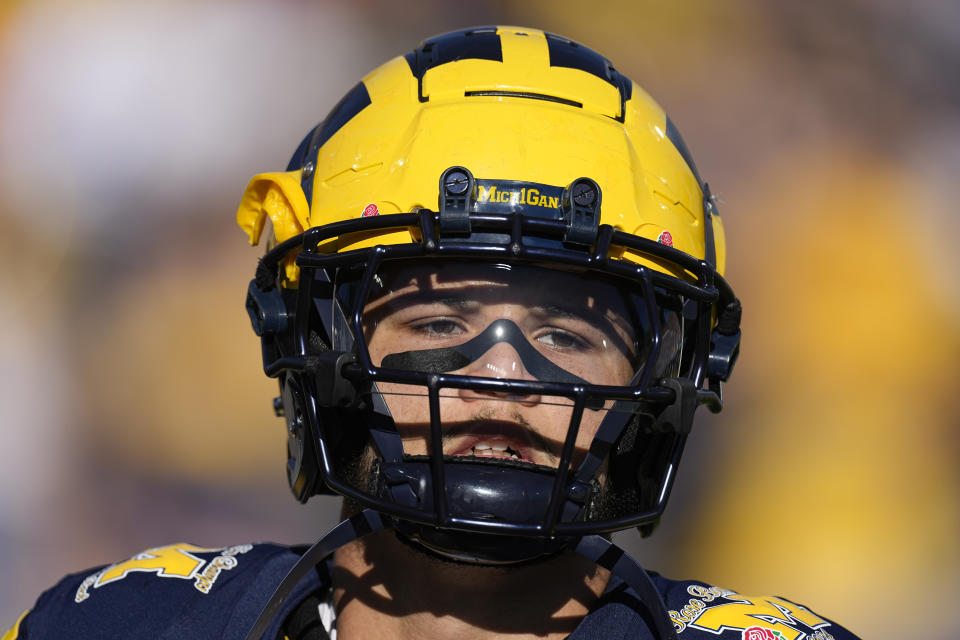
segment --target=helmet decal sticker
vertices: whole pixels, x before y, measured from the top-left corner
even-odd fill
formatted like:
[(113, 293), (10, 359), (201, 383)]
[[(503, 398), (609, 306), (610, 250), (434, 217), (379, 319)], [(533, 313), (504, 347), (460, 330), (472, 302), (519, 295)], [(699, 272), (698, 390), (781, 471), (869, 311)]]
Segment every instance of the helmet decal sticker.
[(660, 243), (669, 247), (673, 247), (673, 239), (672, 235), (669, 231), (665, 230), (659, 234), (657, 239)]
[(564, 187), (521, 181), (476, 179), (477, 191), (474, 208), (485, 212), (508, 213), (518, 212), (527, 215), (557, 219), (561, 217), (560, 202)]
[(378, 208), (375, 203), (370, 203), (365, 206), (362, 212), (361, 217), (365, 217), (378, 216), (380, 213)]

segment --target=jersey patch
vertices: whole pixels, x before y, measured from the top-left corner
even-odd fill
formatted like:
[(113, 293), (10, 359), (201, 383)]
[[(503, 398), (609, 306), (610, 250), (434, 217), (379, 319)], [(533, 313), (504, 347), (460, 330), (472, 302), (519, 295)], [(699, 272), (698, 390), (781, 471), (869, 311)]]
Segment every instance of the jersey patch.
[[(205, 548), (185, 543), (180, 543), (162, 547), (152, 548), (142, 552), (125, 561), (108, 566), (85, 578), (77, 589), (74, 598), (75, 603), (80, 603), (90, 598), (92, 589), (98, 589), (106, 585), (120, 581), (127, 577), (133, 572), (155, 573), (159, 578), (174, 578), (193, 581), (193, 586), (202, 593), (208, 594), (222, 571), (234, 568), (238, 563), (237, 556), (247, 553), (254, 547), (249, 544), (220, 548)], [(219, 553), (211, 559), (200, 558), (197, 554), (209, 554)]]
[(728, 631), (736, 633), (728, 636), (742, 640), (834, 640), (833, 636), (823, 628), (830, 626), (830, 622), (818, 616), (806, 608), (781, 598), (745, 596), (729, 590), (691, 584), (686, 590), (692, 597), (685, 606), (677, 610), (670, 610), (669, 614), (678, 634), (688, 629), (703, 631), (718, 635)]

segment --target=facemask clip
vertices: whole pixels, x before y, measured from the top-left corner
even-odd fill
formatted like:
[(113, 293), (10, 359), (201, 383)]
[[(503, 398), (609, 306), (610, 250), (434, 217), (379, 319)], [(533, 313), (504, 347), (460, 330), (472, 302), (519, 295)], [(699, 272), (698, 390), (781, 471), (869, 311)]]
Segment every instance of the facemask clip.
[(601, 200), (601, 191), (599, 185), (589, 178), (582, 177), (573, 181), (564, 191), (562, 197), (562, 204), (563, 218), (568, 226), (563, 239), (564, 243), (591, 246), (595, 243), (598, 234)]
[(439, 194), (440, 231), (441, 235), (469, 235), (471, 231), (471, 225), (469, 215), (472, 203), (475, 199), (476, 183), (472, 173), (464, 167), (454, 166), (444, 171), (440, 179)]

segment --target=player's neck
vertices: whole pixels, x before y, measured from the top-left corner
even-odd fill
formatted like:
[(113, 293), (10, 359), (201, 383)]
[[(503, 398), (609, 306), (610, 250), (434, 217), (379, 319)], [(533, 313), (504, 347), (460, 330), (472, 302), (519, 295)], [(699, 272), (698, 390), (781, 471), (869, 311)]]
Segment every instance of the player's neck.
[(565, 554), (546, 562), (510, 568), (473, 567), (444, 561), (415, 550), (397, 540), (391, 531), (379, 533), (340, 549), (335, 556), (333, 579), (337, 617), (338, 640), (392, 638), (416, 640), (499, 637), (509, 634), (513, 638), (564, 638), (571, 633), (606, 586), (609, 573), (577, 555)]

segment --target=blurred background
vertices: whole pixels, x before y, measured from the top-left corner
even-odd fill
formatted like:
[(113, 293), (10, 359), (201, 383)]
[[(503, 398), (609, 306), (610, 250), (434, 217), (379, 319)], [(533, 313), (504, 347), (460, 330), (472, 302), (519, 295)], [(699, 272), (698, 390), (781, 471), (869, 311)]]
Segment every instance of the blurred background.
[(289, 496), (283, 468), (284, 428), (270, 408), (276, 385), (261, 374), (259, 348), (242, 306), (258, 254), (234, 223), (235, 208), (249, 177), (263, 170), (282, 170), (299, 140), (364, 73), (436, 32), (487, 23), (530, 25), (565, 35), (597, 49), (657, 98), (679, 127), (720, 201), (730, 248), (728, 275), (745, 307), (743, 351), (721, 416), (700, 415), (664, 523), (653, 537), (620, 536), (644, 564), (674, 578), (696, 578), (751, 594), (785, 595), (841, 622), (865, 638), (957, 638), (960, 583), (960, 397), (956, 366), (960, 358), (960, 180), (960, 4), (933, 0), (667, 1), (404, 3), (376, 0), (337, 2), (0, 0), (0, 627), (6, 627), (62, 574), (129, 557), (143, 548), (180, 541), (215, 547), (255, 540), (310, 542), (335, 521), (338, 501), (320, 497), (301, 507)]

